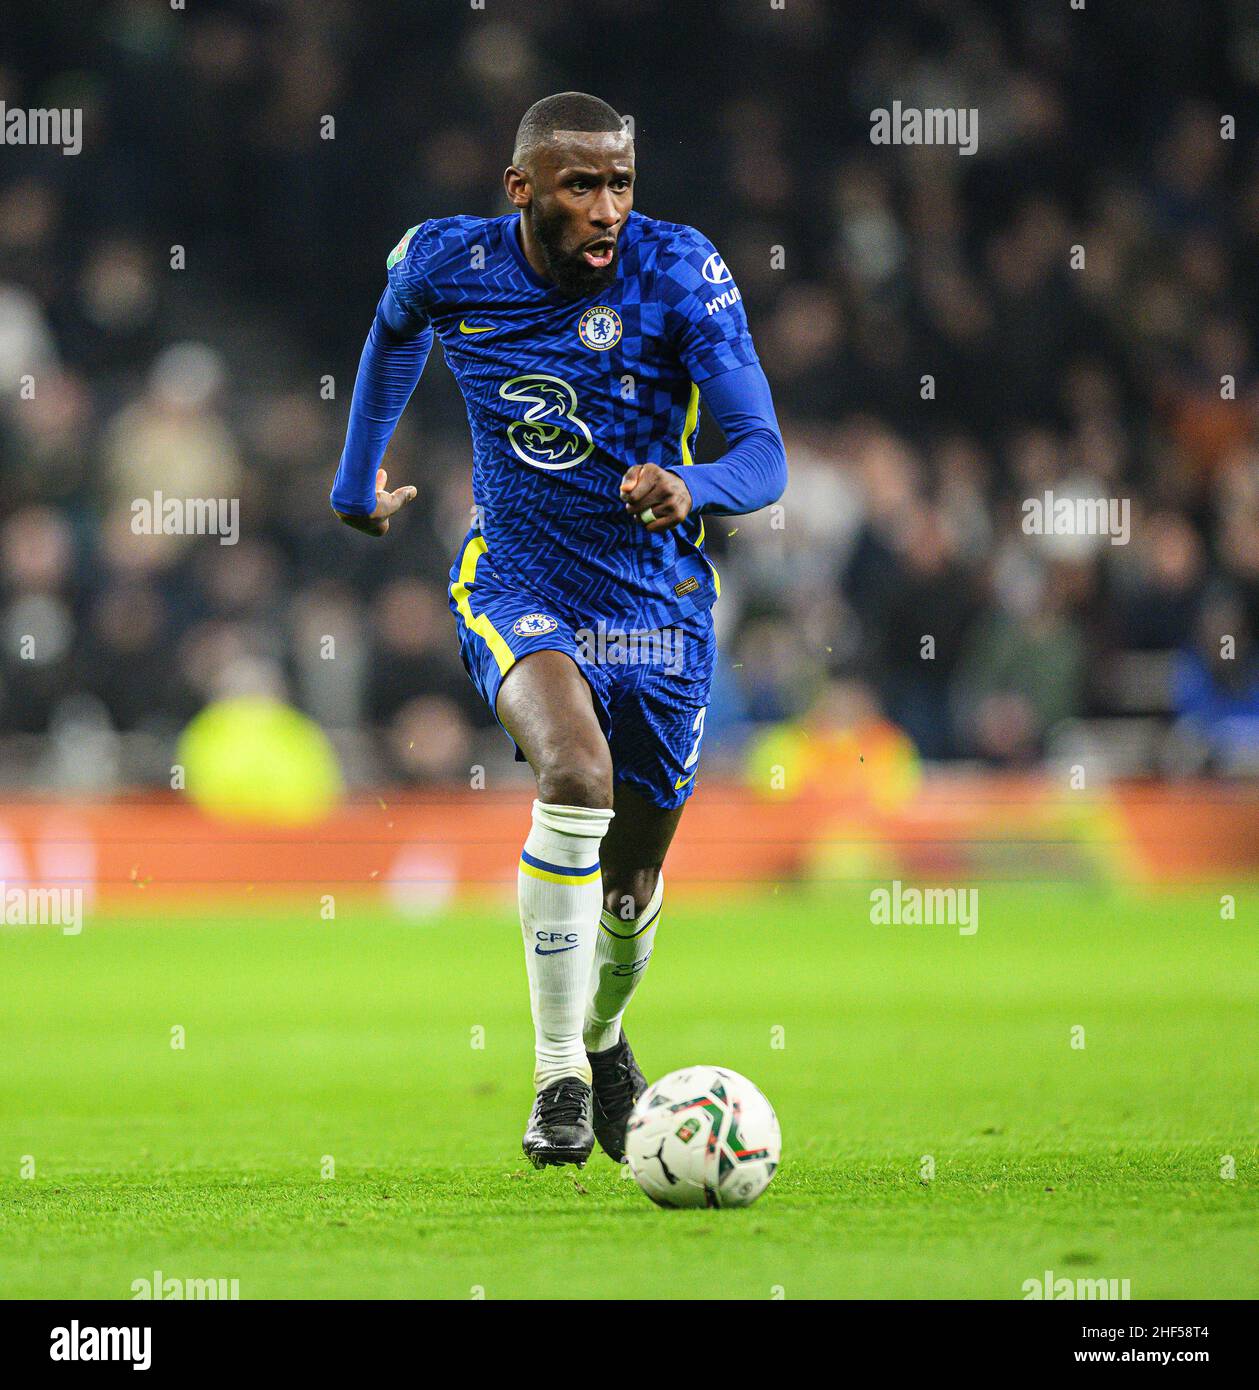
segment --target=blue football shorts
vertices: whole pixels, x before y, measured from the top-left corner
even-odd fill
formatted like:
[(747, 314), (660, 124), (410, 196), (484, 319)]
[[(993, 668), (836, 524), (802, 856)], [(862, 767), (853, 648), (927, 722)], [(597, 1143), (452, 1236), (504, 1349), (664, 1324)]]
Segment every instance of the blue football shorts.
[(462, 660), (475, 686), (497, 719), (496, 702), (503, 679), (518, 660), (541, 649), (565, 652), (574, 660), (590, 686), (597, 715), (610, 746), (615, 781), (627, 783), (658, 808), (672, 809), (682, 805), (694, 789), (717, 648), (709, 610), (687, 615), (668, 628), (650, 632), (616, 629), (606, 624), (584, 624), (579, 616), (502, 578), (492, 567), (485, 540), (475, 531), (468, 536), (451, 570), (450, 605), (456, 620)]

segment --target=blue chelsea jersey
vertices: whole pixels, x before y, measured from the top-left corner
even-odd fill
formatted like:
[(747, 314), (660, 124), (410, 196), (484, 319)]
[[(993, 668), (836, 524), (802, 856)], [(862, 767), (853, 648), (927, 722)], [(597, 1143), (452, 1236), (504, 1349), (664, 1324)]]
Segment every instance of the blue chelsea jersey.
[(700, 387), (711, 377), (758, 362), (738, 289), (712, 243), (691, 227), (659, 221), (633, 212), (619, 238), (617, 276), (608, 288), (580, 301), (567, 298), (530, 268), (520, 245), (517, 213), (491, 219), (463, 216), (428, 221), (410, 230), (387, 260), (393, 297), (434, 328), (465, 398), (473, 441), (473, 495), (490, 565), (498, 575), (562, 609), (573, 620), (654, 630), (685, 613), (709, 607), (720, 590), (716, 571), (704, 555), (704, 520), (695, 514), (672, 530), (652, 535), (623, 507), (618, 486), (631, 464), (688, 467), (698, 427)]

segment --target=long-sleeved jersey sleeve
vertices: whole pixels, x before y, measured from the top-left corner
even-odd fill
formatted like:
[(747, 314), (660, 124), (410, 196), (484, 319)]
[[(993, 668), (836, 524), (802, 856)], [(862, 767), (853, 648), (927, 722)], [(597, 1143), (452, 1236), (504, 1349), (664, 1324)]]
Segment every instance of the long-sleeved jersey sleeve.
[(768, 506), (781, 496), (787, 481), (785, 450), (766, 377), (759, 363), (738, 368), (707, 380), (701, 390), (702, 399), (723, 431), (729, 449), (716, 461), (675, 470), (690, 490), (693, 512), (744, 515)]
[(677, 470), (688, 486), (696, 513), (747, 514), (778, 500), (786, 484), (785, 451), (768, 384), (754, 347), (740, 292), (724, 260), (708, 240), (692, 228), (681, 229), (657, 271), (664, 306), (666, 330), (703, 401), (721, 427), (729, 448), (718, 461)]
[(346, 515), (370, 515), (376, 505), (376, 473), (402, 413), (419, 380), (435, 337), (416, 287), (417, 274), (398, 274), (416, 228), (411, 229), (387, 261), (390, 282), (381, 298), (361, 356), (350, 408), (346, 439), (330, 498), (333, 509)]

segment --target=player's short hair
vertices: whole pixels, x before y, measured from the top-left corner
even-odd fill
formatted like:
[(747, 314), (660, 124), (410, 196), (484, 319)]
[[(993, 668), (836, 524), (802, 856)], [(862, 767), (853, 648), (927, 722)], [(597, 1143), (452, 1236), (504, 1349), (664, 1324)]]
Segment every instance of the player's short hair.
[(525, 165), (535, 150), (558, 131), (619, 132), (624, 130), (622, 119), (612, 106), (597, 97), (579, 92), (571, 91), (551, 95), (536, 102), (524, 113), (517, 131), (512, 163), (519, 167)]

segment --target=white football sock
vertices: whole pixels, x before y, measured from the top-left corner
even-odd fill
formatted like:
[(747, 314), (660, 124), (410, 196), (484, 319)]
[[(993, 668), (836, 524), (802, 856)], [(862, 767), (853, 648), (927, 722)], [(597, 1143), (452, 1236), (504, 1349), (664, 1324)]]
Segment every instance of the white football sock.
[(583, 1041), (582, 1026), (603, 897), (598, 850), (612, 818), (613, 810), (547, 804), (534, 800), (532, 826), (518, 869), (518, 895), (535, 1030), (536, 1057), (534, 1079), (538, 1091), (564, 1076), (578, 1076), (589, 1082), (591, 1077)]
[(661, 873), (648, 905), (636, 919), (627, 922), (605, 909), (601, 915), (591, 979), (590, 999), (586, 1009), (583, 1041), (588, 1052), (600, 1052), (614, 1046), (620, 1038), (622, 1017), (651, 955), (663, 899), (664, 885)]

